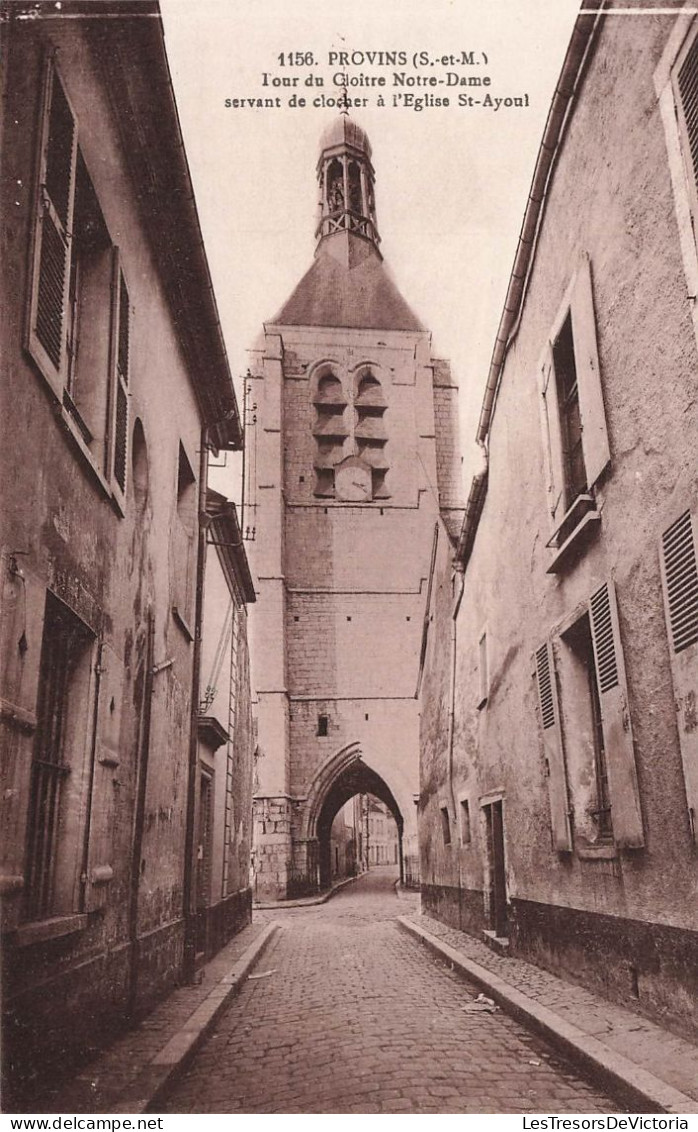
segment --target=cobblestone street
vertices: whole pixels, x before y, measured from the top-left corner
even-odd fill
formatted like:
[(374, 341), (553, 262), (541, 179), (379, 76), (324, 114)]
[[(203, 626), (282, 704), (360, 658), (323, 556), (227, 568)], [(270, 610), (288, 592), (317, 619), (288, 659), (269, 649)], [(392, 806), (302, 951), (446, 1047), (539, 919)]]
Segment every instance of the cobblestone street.
[(163, 1112), (309, 1113), (372, 1112), (618, 1112), (613, 1100), (584, 1081), (542, 1041), (503, 1013), (471, 1009), (478, 994), (396, 927), (395, 918), (411, 909), (411, 903), (395, 896), (393, 869), (375, 869), (324, 905), (258, 914), (282, 924), (252, 975), (168, 1099)]

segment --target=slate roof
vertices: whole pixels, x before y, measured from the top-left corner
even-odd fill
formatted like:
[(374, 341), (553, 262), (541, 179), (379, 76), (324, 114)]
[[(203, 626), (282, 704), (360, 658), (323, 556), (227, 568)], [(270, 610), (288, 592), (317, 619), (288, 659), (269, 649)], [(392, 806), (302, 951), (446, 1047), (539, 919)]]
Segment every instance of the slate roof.
[(340, 263), (321, 243), (314, 262), (277, 315), (271, 320), (271, 324), (421, 331), (425, 329), (401, 295), (394, 281), (378, 254), (373, 252), (351, 267)]

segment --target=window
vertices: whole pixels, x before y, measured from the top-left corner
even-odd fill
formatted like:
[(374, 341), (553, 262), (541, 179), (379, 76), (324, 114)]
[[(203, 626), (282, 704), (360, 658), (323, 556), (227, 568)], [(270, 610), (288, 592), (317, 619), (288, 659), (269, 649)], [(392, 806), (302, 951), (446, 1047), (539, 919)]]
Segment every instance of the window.
[(76, 444), (123, 512), (127, 462), (130, 301), (117, 250), (113, 245), (78, 140), (78, 124), (52, 59), (47, 65), (40, 131), (41, 144), (34, 227), (30, 301), (28, 307), (27, 348), (63, 410), (63, 419)]
[(698, 839), (698, 707), (695, 676), (698, 653), (698, 562), (697, 557), (698, 533), (694, 517), (687, 510), (663, 532), (660, 542), (660, 554), (665, 610), (669, 642), (671, 668), (678, 727), (678, 734), (684, 774), (691, 837), (695, 843)]
[(590, 264), (586, 256), (582, 256), (540, 363), (541, 413), (549, 511), (552, 530), (548, 544), (554, 552), (548, 571), (557, 573), (570, 563), (572, 546), (578, 554), (584, 537), (588, 537), (598, 524), (600, 516), (596, 508), (595, 488), (610, 459), (597, 347)]
[(388, 470), (386, 455), (387, 436), (383, 419), (387, 408), (380, 382), (369, 365), (363, 363), (355, 373), (352, 388), (353, 412), (349, 411), (349, 400), (340, 379), (330, 363), (324, 363), (318, 371), (312, 402), (315, 414), (313, 423), (315, 484), (314, 491), (315, 496), (357, 503), (390, 497), (386, 482)]
[(469, 800), (466, 798), (459, 799), (460, 825), (460, 835), (461, 845), (465, 846), (471, 844), (471, 826)]
[(329, 720), (327, 715), (322, 714), (318, 716), (317, 725), (317, 736), (322, 737), (326, 737), (328, 734)]
[(78, 906), (76, 861), (77, 855), (76, 832), (79, 825), (86, 743), (88, 739), (90, 662), (94, 637), (83, 623), (59, 600), (49, 593), (46, 600), (37, 703), (37, 721), (29, 801), (25, 887), (27, 919), (35, 920), (74, 910)]
[(483, 631), (479, 639), (478, 648), (479, 695), (477, 707), (482, 708), (487, 702), (489, 691), (489, 682), (488, 661), (487, 638), (486, 631)]
[(564, 511), (568, 510), (577, 497), (587, 490), (587, 479), (582, 442), (582, 430), (579, 400), (579, 391), (575, 361), (571, 314), (568, 313), (559, 336), (553, 346), (553, 357), (560, 424), (562, 463), (563, 467)]
[(611, 839), (613, 834), (605, 743), (601, 715), (601, 706), (598, 687), (598, 673), (596, 668), (589, 616), (584, 614), (564, 636), (583, 674), (588, 718), (583, 730), (588, 742), (593, 770), (593, 791), (586, 810), (595, 822), (597, 839)]
[(345, 418), (346, 400), (340, 379), (329, 369), (324, 369), (318, 379), (313, 401), (315, 412), (315, 420), (313, 428), (315, 447), (314, 465), (315, 469), (315, 495), (332, 499), (335, 494), (335, 467), (343, 461), (345, 442), (348, 432)]
[(441, 805), (440, 810), (442, 832), (444, 845), (450, 845), (451, 841), (450, 822), (449, 812), (447, 805)]
[(389, 498), (386, 483), (388, 468), (386, 457), (387, 436), (384, 419), (387, 407), (380, 382), (370, 367), (362, 367), (355, 378), (355, 394), (354, 447), (355, 455), (366, 463), (371, 469), (372, 498)]
[[(662, 121), (664, 126), (682, 256), (689, 296), (698, 295), (698, 263), (696, 252), (698, 237), (698, 131), (696, 123), (696, 78), (698, 74), (698, 39), (696, 22), (691, 13), (679, 13), (654, 74), (655, 89), (659, 100)], [(694, 326), (698, 327), (694, 313)]]
[(190, 627), (193, 605), (193, 595), (196, 564), (197, 500), (197, 481), (184, 447), (180, 441), (177, 470), (177, 500), (176, 519), (172, 526), (171, 541), (172, 587), (172, 606), (175, 619), (187, 637), (193, 640)]
[(563, 630), (554, 645), (546, 641), (535, 653), (535, 670), (538, 692), (539, 719), (548, 784), (553, 847), (560, 852), (573, 849), (572, 817), (574, 813), (574, 840), (578, 849), (608, 841), (625, 848), (638, 848), (645, 844), (617, 607), (613, 583), (609, 581), (591, 595), (585, 611)]

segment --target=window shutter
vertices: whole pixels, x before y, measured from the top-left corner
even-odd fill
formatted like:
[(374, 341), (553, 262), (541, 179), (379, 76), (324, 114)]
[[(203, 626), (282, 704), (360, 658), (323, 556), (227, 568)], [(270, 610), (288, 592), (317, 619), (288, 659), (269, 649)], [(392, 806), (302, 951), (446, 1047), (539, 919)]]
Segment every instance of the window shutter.
[(562, 443), (552, 347), (548, 342), (539, 364), (539, 386), (541, 397), (541, 418), (543, 437), (544, 461), (548, 499), (548, 507), (553, 528), (558, 526), (564, 514), (564, 469), (562, 459)]
[(4, 657), (0, 670), (0, 747), (3, 753), (1, 779), (3, 795), (3, 835), (0, 839), (0, 894), (21, 888), (23, 883), (26, 836), (27, 802), (36, 722), (37, 694), (46, 598), (45, 586), (22, 565), (24, 579), (3, 569), (0, 590), (0, 656)]
[(33, 244), (31, 296), (27, 346), (57, 397), (62, 399), (65, 361), (65, 314), (69, 282), (71, 237), (77, 152), (77, 133), (76, 120), (53, 63), (50, 59), (46, 67), (44, 95), (42, 102), (41, 146)]
[(115, 795), (118, 786), (117, 778), (120, 761), (120, 732), (124, 669), (121, 661), (109, 646), (102, 642), (99, 654), (99, 687), (97, 709), (97, 736), (91, 798), (88, 863), (85, 900), (86, 910), (92, 910), (102, 905), (106, 900), (110, 882), (114, 873), (114, 841)]
[(553, 846), (558, 851), (572, 851), (572, 840), (569, 811), (567, 780), (559, 712), (553, 651), (550, 642), (544, 642), (536, 652), (535, 657), (539, 712), (539, 719), (548, 774), (548, 784)]
[(696, 554), (698, 539), (695, 521), (688, 510), (662, 534), (660, 548), (663, 588), (679, 739), (693, 841), (698, 841), (696, 822), (698, 810), (698, 566)]
[(698, 184), (698, 36), (693, 42), (682, 63), (678, 75), (677, 82), (683, 121), (689, 152), (686, 158), (686, 162), (694, 189)]
[(644, 837), (630, 717), (628, 707), (627, 690), (614, 584), (610, 581), (593, 594), (590, 600), (590, 619), (598, 690), (601, 707), (602, 724), (607, 764), (614, 840), (620, 847), (637, 848), (644, 845)]
[(582, 442), (589, 489), (591, 488), (610, 461), (610, 454), (600, 374), (590, 266), (588, 257), (584, 254), (576, 275), (573, 289), (571, 309), (582, 431)]
[(129, 373), (130, 317), (129, 295), (121, 269), (118, 249), (114, 248), (113, 305), (112, 325), (113, 333), (113, 354), (112, 371), (113, 375), (112, 430), (112, 470), (113, 478), (123, 496), (126, 491), (126, 479), (128, 459), (129, 407), (128, 391)]

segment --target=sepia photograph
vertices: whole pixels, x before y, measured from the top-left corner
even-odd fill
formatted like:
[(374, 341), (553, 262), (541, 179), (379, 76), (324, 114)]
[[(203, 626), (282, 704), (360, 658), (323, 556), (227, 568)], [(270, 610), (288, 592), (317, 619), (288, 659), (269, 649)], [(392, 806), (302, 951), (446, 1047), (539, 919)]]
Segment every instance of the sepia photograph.
[(690, 1129), (698, 1106), (698, 3), (687, 0), (157, 0), (0, 0), (0, 654), (2, 1106), (10, 1128), (168, 1130), (262, 1114), (461, 1115), (511, 1129)]

